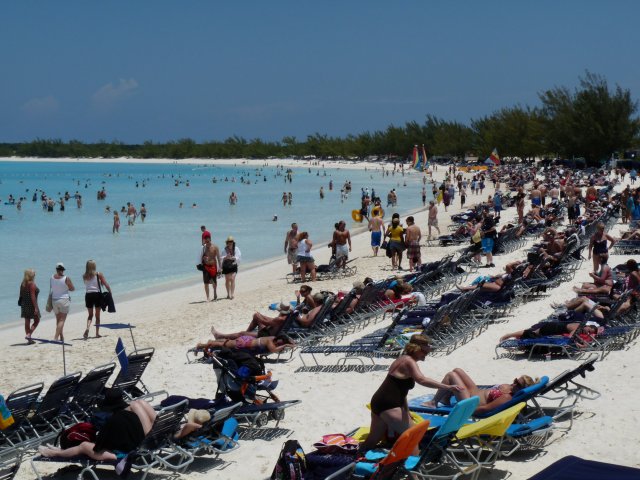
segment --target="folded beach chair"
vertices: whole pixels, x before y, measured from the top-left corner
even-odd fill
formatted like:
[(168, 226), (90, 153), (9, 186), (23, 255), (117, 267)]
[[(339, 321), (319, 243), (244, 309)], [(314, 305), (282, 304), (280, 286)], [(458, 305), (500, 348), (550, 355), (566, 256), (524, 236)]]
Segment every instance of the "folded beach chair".
[(174, 442), (174, 435), (179, 431), (181, 423), (188, 409), (188, 404), (186, 400), (175, 405), (159, 410), (151, 430), (139, 448), (131, 452), (119, 452), (117, 462), (106, 462), (98, 461), (85, 457), (68, 458), (35, 456), (30, 461), (30, 465), (38, 480), (42, 480), (42, 476), (38, 470), (37, 464), (41, 462), (79, 464), (82, 468), (77, 478), (82, 479), (86, 475), (98, 480), (97, 468), (101, 466), (115, 466), (118, 461), (127, 457), (132, 470), (143, 472), (141, 480), (144, 480), (152, 469), (168, 470), (174, 473), (183, 472), (194, 461), (194, 456)]
[(111, 387), (112, 388), (119, 388), (130, 399), (134, 399), (151, 393), (142, 380), (142, 376), (145, 370), (152, 358), (155, 350), (154, 348), (144, 348), (146, 349), (135, 350), (127, 356), (128, 363), (125, 370), (122, 366)]

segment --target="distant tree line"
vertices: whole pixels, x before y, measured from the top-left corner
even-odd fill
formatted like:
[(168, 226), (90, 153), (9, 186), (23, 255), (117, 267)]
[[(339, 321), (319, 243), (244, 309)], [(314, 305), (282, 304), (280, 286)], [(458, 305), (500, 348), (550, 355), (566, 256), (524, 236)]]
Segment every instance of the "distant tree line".
[(415, 144), (424, 144), (429, 155), (464, 157), (472, 152), (484, 159), (496, 147), (501, 155), (526, 159), (545, 156), (566, 158), (583, 157), (592, 163), (610, 157), (613, 152), (626, 150), (639, 143), (640, 120), (637, 116), (638, 102), (633, 100), (630, 91), (617, 86), (612, 90), (604, 77), (587, 72), (573, 91), (566, 87), (557, 87), (539, 93), (540, 107), (532, 107), (518, 105), (501, 109), (487, 116), (471, 120), (469, 125), (453, 121), (447, 121), (428, 114), (423, 124), (412, 120), (403, 126), (390, 125), (384, 130), (337, 137), (316, 133), (301, 140), (288, 136), (279, 141), (248, 140), (237, 135), (222, 141), (197, 142), (188, 138), (162, 143), (125, 144), (117, 141), (109, 142), (86, 143), (76, 140), (67, 141), (38, 139), (28, 143), (0, 143), (0, 156), (96, 158), (132, 157), (137, 158), (252, 158), (316, 156), (322, 158), (335, 157), (360, 159), (373, 155), (407, 156)]

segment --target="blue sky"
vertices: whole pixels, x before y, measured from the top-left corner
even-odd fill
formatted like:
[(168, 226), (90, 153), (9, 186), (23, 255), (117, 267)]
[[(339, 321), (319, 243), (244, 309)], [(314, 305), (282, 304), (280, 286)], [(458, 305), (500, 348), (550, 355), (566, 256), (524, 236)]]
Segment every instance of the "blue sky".
[(640, 2), (575, 0), (522, 2), (472, 1), (264, 1), (226, 2), (210, 1), (20, 1), (0, 5), (0, 142), (26, 141), (38, 138), (121, 141), (135, 144), (146, 140), (161, 141), (190, 137), (197, 141), (221, 140), (235, 134), (248, 138), (278, 140), (289, 134), (300, 139), (316, 132), (342, 136), (415, 120), (422, 122), (427, 114), (463, 122), (518, 103), (536, 106), (539, 91), (557, 86), (575, 86), (586, 70), (604, 75), (611, 84), (629, 88), (637, 100), (640, 90), (637, 22), (640, 17)]

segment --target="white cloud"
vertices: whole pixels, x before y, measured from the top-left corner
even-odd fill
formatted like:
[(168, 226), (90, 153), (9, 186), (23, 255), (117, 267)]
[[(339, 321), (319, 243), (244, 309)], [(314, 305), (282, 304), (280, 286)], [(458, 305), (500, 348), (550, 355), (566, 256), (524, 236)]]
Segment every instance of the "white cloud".
[(29, 115), (38, 116), (48, 115), (57, 111), (59, 107), (59, 101), (51, 95), (47, 95), (49, 96), (33, 98), (29, 100), (22, 105), (22, 111)]
[(138, 88), (138, 83), (135, 79), (132, 78), (128, 79), (119, 79), (117, 83), (115, 84), (111, 82), (103, 86), (94, 93), (91, 98), (92, 103), (95, 108), (103, 110), (106, 110), (111, 108), (121, 101), (134, 95)]

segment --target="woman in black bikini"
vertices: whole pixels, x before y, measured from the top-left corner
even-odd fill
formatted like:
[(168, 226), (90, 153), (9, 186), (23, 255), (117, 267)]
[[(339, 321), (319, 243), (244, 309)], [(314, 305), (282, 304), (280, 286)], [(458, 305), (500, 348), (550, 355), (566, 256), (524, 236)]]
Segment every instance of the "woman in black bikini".
[(417, 361), (423, 361), (431, 349), (429, 337), (422, 335), (414, 335), (400, 357), (392, 363), (385, 379), (371, 399), (371, 423), (369, 436), (360, 448), (364, 451), (374, 448), (384, 437), (394, 439), (412, 425), (407, 402), (407, 394), (417, 383), (425, 387), (445, 389), (456, 393), (464, 388), (456, 385), (447, 385), (424, 376), (418, 366)]
[[(588, 258), (591, 259), (593, 255), (593, 273), (598, 272), (600, 265), (600, 255), (604, 254), (608, 254), (608, 249), (612, 247), (616, 242), (616, 240), (605, 232), (605, 225), (602, 223), (598, 223), (596, 227), (596, 231), (590, 240)], [(607, 247), (607, 241), (611, 242)]]

